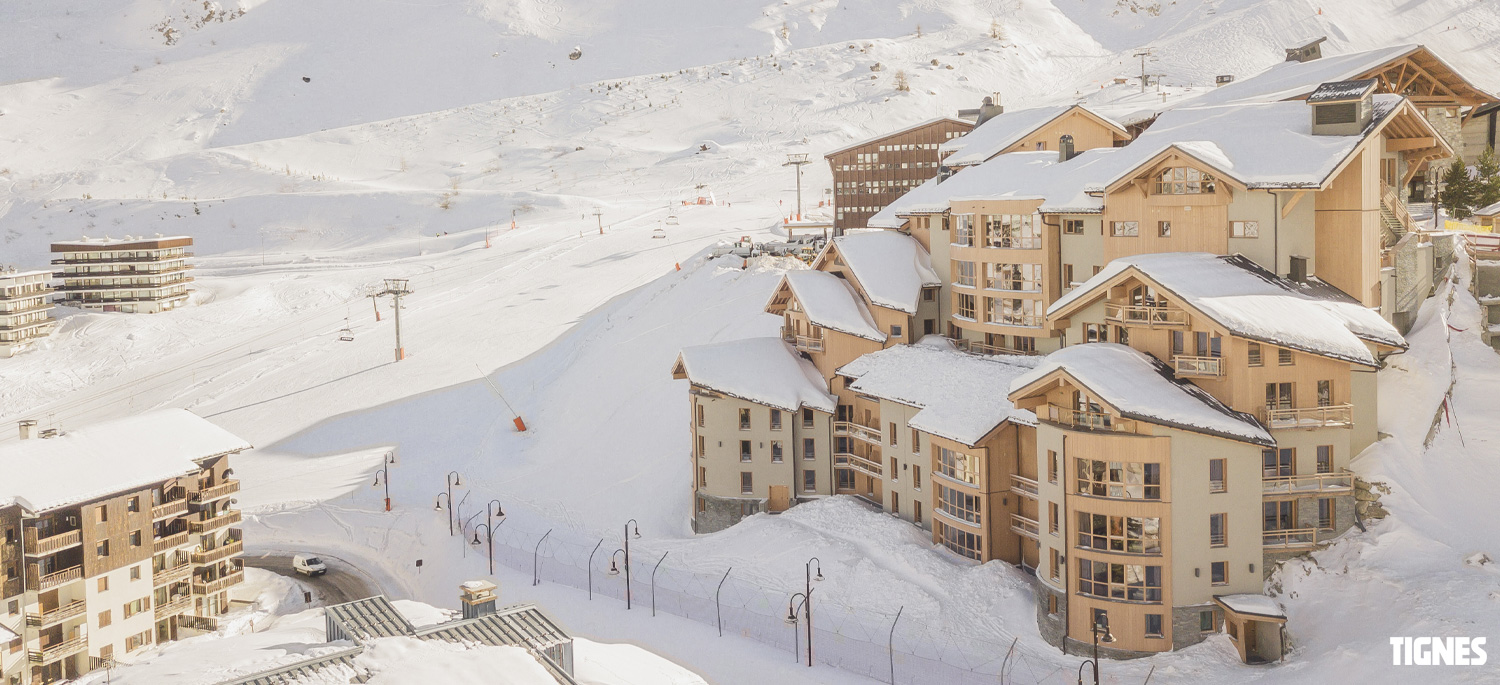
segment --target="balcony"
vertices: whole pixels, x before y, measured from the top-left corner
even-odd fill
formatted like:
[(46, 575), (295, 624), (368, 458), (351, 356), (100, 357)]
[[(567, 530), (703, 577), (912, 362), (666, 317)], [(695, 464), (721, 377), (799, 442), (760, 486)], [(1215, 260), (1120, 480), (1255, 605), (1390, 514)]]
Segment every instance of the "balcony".
[[(37, 591), (44, 591), (83, 579), (83, 570), (81, 565), (36, 578), (35, 587)], [(32, 573), (36, 573), (36, 566), (32, 564)]]
[(1178, 377), (1197, 377), (1216, 378), (1224, 376), (1220, 357), (1200, 356), (1173, 356), (1172, 359), (1174, 371)]
[(1305, 549), (1315, 547), (1322, 543), (1326, 543), (1333, 536), (1331, 530), (1320, 530), (1316, 528), (1306, 528), (1269, 531), (1263, 531), (1263, 549)]
[(969, 341), (958, 341), (961, 348), (972, 353), (984, 356), (1005, 355), (1037, 355), (1038, 353), (1034, 350), (1023, 350)]
[(195, 534), (199, 534), (219, 529), (229, 525), (241, 523), (242, 514), (238, 509), (223, 512), (216, 516), (205, 520), (188, 522), (189, 532)]
[(783, 340), (788, 343), (793, 344), (797, 349), (802, 351), (817, 352), (823, 351), (823, 340), (819, 338), (810, 337), (799, 335), (794, 332), (782, 327), (781, 331)]
[(86, 602), (82, 600), (78, 600), (41, 613), (28, 613), (26, 617), (26, 625), (39, 629), (45, 629), (71, 618), (83, 616), (86, 608)]
[(1046, 408), (1045, 416), (1040, 417), (1047, 421), (1075, 429), (1096, 431), (1135, 432), (1135, 421), (1117, 418), (1105, 413), (1076, 410), (1049, 404)]
[(988, 325), (1023, 328), (1042, 328), (1045, 323), (1045, 316), (1039, 315), (1008, 313), (991, 310), (987, 312), (988, 318), (983, 323)]
[(844, 421), (835, 421), (833, 425), (835, 436), (850, 437), (877, 446), (882, 446), (882, 437), (879, 429), (866, 426), (854, 422)]
[(841, 452), (835, 452), (834, 457), (835, 466), (850, 468), (877, 478), (882, 477), (882, 466), (879, 462), (857, 454)]
[(25, 532), (25, 555), (37, 557), (50, 555), (75, 546), (81, 545), (81, 530), (76, 529), (42, 538), (37, 538), (37, 528), (28, 528)]
[(189, 536), (188, 530), (175, 533), (155, 539), (153, 543), (153, 553), (159, 553), (187, 543)]
[(240, 490), (240, 480), (226, 480), (221, 484), (189, 494), (189, 501), (194, 504), (200, 504), (219, 499)]
[(1037, 500), (1039, 496), (1038, 481), (1017, 475), (1012, 475), (1010, 491), (1016, 494), (1033, 500)]
[(158, 505), (152, 507), (151, 511), (153, 521), (156, 521), (180, 515), (187, 512), (188, 501), (185, 499), (178, 499)]
[(154, 614), (157, 621), (192, 608), (194, 600), (191, 595), (184, 594), (168, 598), (168, 602), (157, 604), (154, 609)]
[(1177, 308), (1161, 306), (1143, 306), (1106, 303), (1105, 320), (1118, 324), (1151, 328), (1162, 327), (1173, 328), (1186, 327), (1188, 323), (1188, 315), (1186, 311)]
[(186, 628), (199, 631), (210, 632), (216, 631), (218, 627), (217, 619), (209, 617), (190, 615), (183, 615), (177, 617), (177, 623), (180, 628)]
[(1306, 429), (1326, 427), (1349, 427), (1352, 423), (1352, 404), (1344, 404), (1309, 408), (1266, 408), (1265, 417), (1270, 429)]
[(1337, 473), (1327, 473), (1295, 476), (1267, 476), (1263, 478), (1263, 496), (1290, 496), (1350, 493), (1353, 488), (1353, 474), (1347, 471)]
[(192, 582), (192, 592), (196, 595), (206, 595), (216, 593), (243, 582), (244, 578), (243, 570), (237, 570), (231, 573), (212, 581)]
[(992, 236), (983, 246), (988, 248), (1009, 249), (1042, 249), (1042, 238), (1037, 236)]
[(1018, 514), (1011, 514), (1011, 530), (1017, 534), (1035, 540), (1039, 540), (1039, 525), (1037, 521)]
[(28, 650), (29, 661), (34, 664), (48, 664), (74, 654), (87, 648), (87, 637), (81, 630), (79, 635), (70, 639), (61, 642), (46, 646), (39, 650)]
[(192, 565), (207, 565), (232, 556), (240, 554), (243, 550), (243, 542), (239, 540), (234, 540), (225, 543), (214, 549), (205, 551), (195, 551), (190, 554)]
[(175, 566), (164, 568), (153, 572), (153, 587), (159, 587), (177, 582), (183, 582), (188, 580), (192, 573), (193, 564), (186, 560)]

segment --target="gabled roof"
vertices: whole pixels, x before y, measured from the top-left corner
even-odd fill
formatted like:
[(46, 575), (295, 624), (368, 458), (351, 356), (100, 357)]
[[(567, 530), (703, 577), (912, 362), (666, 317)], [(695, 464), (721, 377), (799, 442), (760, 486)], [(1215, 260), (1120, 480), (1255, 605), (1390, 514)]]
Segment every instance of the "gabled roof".
[(1035, 369), (1011, 382), (1009, 397), (1016, 400), (1046, 388), (1032, 388), (1056, 374), (1064, 375), (1093, 398), (1110, 407), (1121, 417), (1258, 445), (1271, 446), (1276, 443), (1266, 429), (1251, 415), (1233, 410), (1190, 382), (1174, 379), (1171, 369), (1158, 360), (1127, 346), (1111, 343), (1090, 343), (1065, 347), (1046, 356)]
[(674, 377), (687, 379), (693, 384), (733, 397), (790, 412), (798, 410), (804, 406), (830, 413), (834, 411), (836, 400), (828, 394), (825, 382), (815, 367), (779, 338), (764, 337), (729, 341), (685, 348), (681, 352), (673, 368)]
[(1279, 63), (1254, 76), (1215, 89), (1184, 103), (1192, 107), (1234, 103), (1278, 101), (1306, 97), (1324, 83), (1356, 79), (1367, 75), (1394, 61), (1409, 57), (1427, 62), (1439, 77), (1452, 84), (1466, 96), (1482, 102), (1497, 99), (1472, 85), (1434, 53), (1422, 45), (1406, 44), (1360, 52), (1326, 56), (1306, 62), (1289, 61)]
[(871, 304), (912, 314), (916, 313), (923, 286), (942, 286), (941, 281), (931, 265), (930, 255), (915, 238), (895, 231), (877, 230), (850, 232), (843, 236), (833, 238), (814, 262), (813, 269), (820, 269), (832, 255), (840, 256), (852, 273), (857, 284)]
[(1032, 412), (1015, 408), (1002, 391), (1010, 382), (1035, 366), (1040, 358), (1010, 355), (983, 357), (958, 351), (948, 340), (928, 335), (916, 344), (897, 346), (862, 356), (838, 369), (837, 374), (853, 379), (848, 387), (855, 392), (919, 408), (908, 423), (912, 428), (973, 447), (1006, 421), (1035, 426), (1036, 418)]
[(883, 140), (901, 135), (911, 131), (944, 122), (950, 122), (960, 124), (966, 127), (972, 126), (972, 122), (954, 117), (937, 117), (916, 123), (894, 131), (885, 132), (872, 137), (865, 138), (828, 152), (823, 156), (827, 159), (855, 148), (878, 143)]
[(1376, 368), (1380, 363), (1364, 341), (1401, 349), (1407, 345), (1399, 332), (1376, 313), (1345, 297), (1329, 298), (1330, 286), (1312, 288), (1282, 279), (1242, 255), (1220, 256), (1207, 253), (1157, 253), (1116, 259), (1082, 284), (1058, 299), (1048, 309), (1048, 318), (1063, 317), (1085, 305), (1106, 296), (1108, 288), (1132, 276), (1150, 283), (1166, 298), (1208, 318), (1236, 336)]
[(70, 430), (57, 437), (29, 439), (0, 447), (0, 505), (20, 498), (36, 511), (48, 510), (135, 489), (198, 471), (203, 460), (252, 448), (250, 444), (210, 422), (182, 409), (165, 409)]
[(416, 629), (383, 594), (324, 608), (329, 627), (328, 634), (330, 640), (345, 638), (361, 644), (369, 640), (388, 637), (413, 635)]
[(1475, 210), (1473, 215), (1487, 217), (1500, 215), (1500, 202), (1498, 202), (1476, 210)]
[[(1077, 111), (1097, 120), (1100, 124), (1117, 132), (1119, 136), (1128, 138), (1129, 134), (1122, 125), (1110, 118), (1082, 105), (1069, 105), (1007, 111), (990, 119), (964, 136), (950, 140), (939, 146), (940, 153), (953, 153), (943, 161), (947, 166), (960, 166), (980, 164), (992, 158), (1038, 130), (1065, 116)], [(1051, 154), (1058, 155), (1054, 149)]]
[(886, 334), (880, 331), (860, 296), (846, 280), (828, 272), (812, 270), (802, 270), (785, 273), (768, 306), (769, 310), (780, 300), (784, 300), (788, 291), (796, 297), (811, 323), (824, 328), (883, 343), (887, 340)]

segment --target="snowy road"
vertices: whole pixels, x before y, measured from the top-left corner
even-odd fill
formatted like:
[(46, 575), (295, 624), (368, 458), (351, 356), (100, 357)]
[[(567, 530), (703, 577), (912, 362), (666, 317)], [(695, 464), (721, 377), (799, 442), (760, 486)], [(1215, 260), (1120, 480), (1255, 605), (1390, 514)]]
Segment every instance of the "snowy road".
[(376, 580), (363, 572), (354, 564), (323, 553), (315, 553), (330, 569), (325, 575), (312, 577), (302, 576), (293, 570), (291, 554), (267, 553), (258, 555), (246, 555), (242, 557), (246, 566), (264, 569), (293, 579), (314, 589), (313, 602), (322, 605), (332, 605), (356, 600), (380, 594), (390, 595), (381, 588)]

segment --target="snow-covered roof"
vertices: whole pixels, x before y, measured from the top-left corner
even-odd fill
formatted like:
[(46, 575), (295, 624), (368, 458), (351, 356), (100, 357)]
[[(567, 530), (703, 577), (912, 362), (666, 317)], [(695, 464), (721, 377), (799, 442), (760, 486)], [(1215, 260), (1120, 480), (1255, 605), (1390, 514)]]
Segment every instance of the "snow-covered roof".
[(75, 241), (56, 241), (51, 244), (55, 247), (84, 247), (117, 246), (139, 243), (169, 241), (191, 241), (193, 237), (184, 235), (160, 236), (127, 236), (123, 238), (114, 238), (110, 237), (98, 238), (85, 237)]
[(1279, 63), (1252, 77), (1239, 80), (1210, 91), (1187, 102), (1194, 107), (1232, 103), (1280, 101), (1307, 95), (1323, 83), (1350, 80), (1386, 63), (1404, 57), (1422, 47), (1413, 43), (1361, 52), (1326, 56), (1308, 62), (1288, 61)]
[(1009, 387), (1010, 382), (1033, 368), (1041, 358), (1012, 355), (984, 357), (968, 354), (955, 349), (950, 341), (936, 336), (926, 336), (917, 344), (897, 346), (862, 356), (838, 369), (838, 374), (854, 379), (848, 387), (859, 393), (919, 408), (909, 422), (911, 428), (973, 446), (1006, 420), (1034, 426), (1037, 420), (1032, 412), (1015, 408), (1001, 389)]
[(1287, 617), (1284, 611), (1273, 598), (1258, 594), (1232, 594), (1230, 595), (1215, 595), (1214, 599), (1228, 609), (1237, 613), (1273, 618), (1286, 619)]
[(800, 303), (810, 322), (821, 327), (883, 343), (888, 338), (878, 327), (858, 294), (846, 280), (828, 272), (812, 270), (790, 271), (783, 277)]
[[(1082, 105), (1068, 105), (1008, 111), (992, 118), (965, 135), (945, 142), (939, 148), (940, 153), (953, 153), (943, 160), (947, 166), (963, 166), (983, 163), (1045, 126), (1070, 112), (1075, 108), (1088, 112), (1124, 133), (1124, 127), (1110, 118)], [(1056, 157), (1055, 150), (1050, 153)]]
[(1375, 78), (1358, 80), (1329, 82), (1319, 85), (1307, 99), (1308, 102), (1313, 104), (1357, 100), (1374, 91), (1378, 82)]
[(1274, 441), (1265, 428), (1250, 415), (1232, 410), (1200, 388), (1186, 381), (1174, 379), (1172, 371), (1161, 362), (1130, 347), (1113, 343), (1091, 343), (1068, 346), (1048, 355), (1034, 369), (1010, 382), (1011, 395), (1059, 370), (1064, 371), (1092, 396), (1114, 407), (1125, 418), (1262, 445), (1275, 445)]
[(210, 422), (182, 409), (165, 409), (70, 430), (55, 438), (34, 438), (0, 447), (0, 503), (21, 499), (34, 509), (40, 511), (83, 502), (196, 472), (199, 460), (252, 448), (250, 444)]
[(917, 240), (900, 232), (881, 230), (877, 231), (853, 232), (832, 239), (829, 244), (842, 258), (872, 304), (915, 315), (923, 286), (941, 286), (941, 281), (931, 265), (931, 257)]
[(20, 271), (13, 272), (5, 270), (0, 270), (0, 282), (23, 279), (27, 278), (42, 277), (50, 278), (52, 275), (52, 271), (42, 270)]
[(1500, 215), (1500, 202), (1498, 202), (1473, 211), (1474, 215), (1486, 217)]
[(1050, 316), (1077, 304), (1104, 296), (1103, 287), (1128, 270), (1149, 278), (1165, 292), (1168, 298), (1196, 310), (1238, 336), (1360, 364), (1379, 367), (1379, 362), (1362, 340), (1368, 340), (1394, 347), (1406, 347), (1402, 335), (1376, 312), (1346, 299), (1330, 299), (1323, 294), (1333, 288), (1309, 288), (1278, 277), (1242, 255), (1220, 256), (1207, 253), (1157, 253), (1115, 259), (1081, 285), (1059, 298), (1047, 309)]
[(954, 117), (936, 117), (913, 124), (894, 131), (889, 131), (853, 142), (824, 154), (825, 159), (858, 147), (876, 143), (882, 140), (897, 136), (907, 132), (946, 121), (968, 126), (973, 124), (969, 121)]
[(737, 340), (683, 348), (679, 356), (677, 366), (693, 384), (730, 396), (787, 411), (796, 411), (804, 406), (831, 413), (835, 410), (836, 399), (828, 394), (826, 384), (814, 366), (796, 353), (794, 349), (778, 338), (764, 337)]

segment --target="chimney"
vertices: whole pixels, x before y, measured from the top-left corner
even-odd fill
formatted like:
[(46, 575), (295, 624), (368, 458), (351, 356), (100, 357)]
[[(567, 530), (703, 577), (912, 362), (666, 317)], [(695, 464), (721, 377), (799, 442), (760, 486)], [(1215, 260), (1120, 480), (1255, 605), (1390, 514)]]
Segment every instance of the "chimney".
[(1002, 105), (998, 104), (999, 100), (998, 92), (994, 97), (985, 97), (979, 110), (979, 115), (975, 123), (976, 127), (983, 124), (988, 120), (1003, 113), (1004, 109)]
[(1290, 256), (1290, 269), (1289, 280), (1301, 284), (1306, 284), (1308, 279), (1307, 266), (1307, 258), (1299, 256)]
[(1373, 95), (1379, 83), (1374, 79), (1365, 79), (1322, 83), (1307, 99), (1311, 114), (1310, 132), (1314, 135), (1332, 135), (1347, 136), (1358, 135), (1368, 127), (1373, 117)]
[(937, 184), (941, 184), (949, 178), (955, 173), (951, 166), (943, 165), (938, 168), (938, 172), (936, 178)]
[(465, 620), (495, 613), (497, 597), (495, 591), (497, 587), (494, 583), (483, 580), (471, 580), (460, 584), (460, 597), (462, 604), (462, 615)]
[(1321, 58), (1321, 49), (1320, 45), (1327, 40), (1326, 36), (1317, 39), (1305, 45), (1294, 48), (1289, 48), (1285, 49), (1286, 55), (1285, 61), (1308, 62)]
[(33, 420), (23, 420), (19, 422), (19, 438), (22, 440), (27, 440), (31, 438), (32, 431), (37, 424), (37, 421)]
[(1069, 134), (1063, 134), (1059, 140), (1059, 162), (1066, 162), (1075, 156), (1074, 138)]

